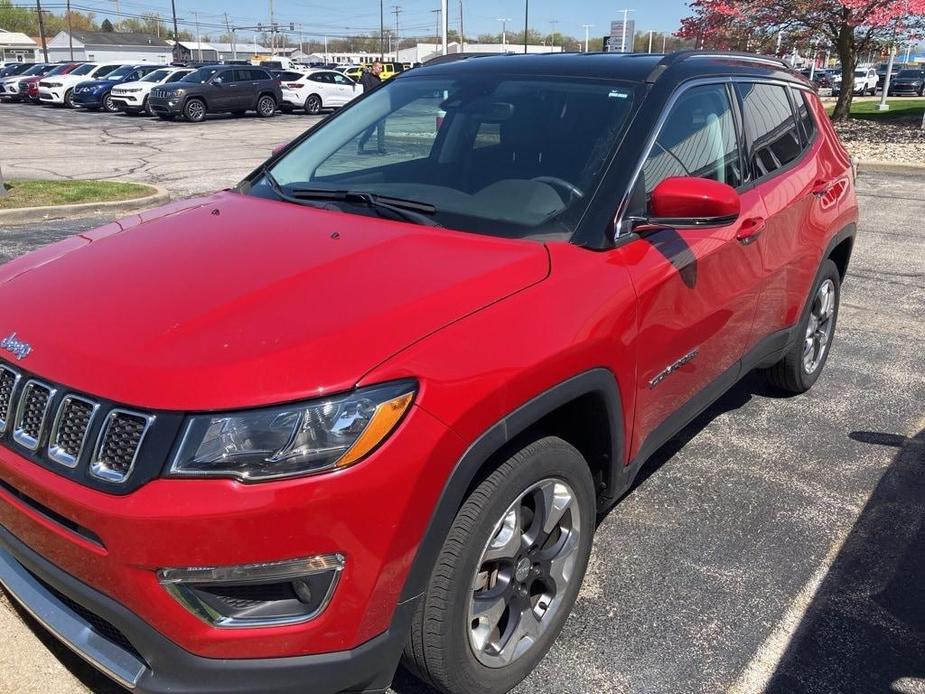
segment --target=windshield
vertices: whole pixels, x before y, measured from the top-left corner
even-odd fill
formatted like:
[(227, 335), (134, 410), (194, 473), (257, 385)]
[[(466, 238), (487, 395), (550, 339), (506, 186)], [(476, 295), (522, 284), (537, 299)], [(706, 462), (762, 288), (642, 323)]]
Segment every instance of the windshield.
[(166, 83), (172, 83), (180, 81), (191, 72), (189, 71), (179, 71), (171, 75), (166, 81)]
[(139, 81), (146, 82), (152, 82), (157, 83), (161, 81), (171, 73), (171, 71), (166, 69), (162, 69), (151, 72)]
[(921, 78), (925, 77), (925, 71), (921, 70), (902, 70), (898, 73), (897, 77), (904, 78)]
[[(394, 80), (315, 130), (309, 137), (273, 165), (271, 172), (284, 193), (296, 193), (302, 188), (358, 192), (433, 205), (433, 221), (448, 228), (514, 238), (569, 237), (580, 219), (626, 123), (638, 86), (624, 82), (577, 78), (471, 74), (456, 78), (422, 77)], [(250, 191), (265, 197), (277, 197), (265, 176)], [(345, 212), (369, 212), (344, 206)]]
[(98, 65), (88, 63), (80, 66), (76, 68), (69, 74), (77, 76), (86, 75), (94, 70)]
[(67, 68), (70, 67), (66, 64), (56, 66), (45, 75), (48, 76), (52, 76), (62, 74), (67, 74)]
[(118, 80), (130, 74), (133, 70), (133, 66), (122, 66), (109, 73), (106, 77), (107, 80)]
[(181, 79), (180, 82), (197, 83), (205, 83), (221, 69), (213, 67), (211, 68), (200, 68), (190, 73)]
[(102, 66), (94, 73), (94, 77), (101, 79), (115, 70), (122, 68), (122, 66), (118, 65), (105, 65), (107, 66)]
[(44, 75), (48, 68), (45, 65), (37, 64), (20, 74), (24, 76)]
[(856, 69), (853, 74), (857, 77), (863, 77), (867, 75), (867, 70), (860, 69)]

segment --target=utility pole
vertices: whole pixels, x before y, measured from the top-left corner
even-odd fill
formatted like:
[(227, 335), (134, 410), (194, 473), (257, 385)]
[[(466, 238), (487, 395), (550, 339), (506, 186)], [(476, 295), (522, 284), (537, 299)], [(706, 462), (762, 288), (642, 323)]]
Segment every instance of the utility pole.
[(384, 51), (385, 49), (384, 44), (385, 40), (384, 25), (384, 0), (380, 0), (380, 60), (384, 60)]
[(550, 24), (552, 25), (551, 46), (554, 49), (556, 46), (556, 28), (560, 20), (550, 20)]
[(324, 46), (325, 62), (327, 63), (331, 62), (329, 57), (328, 50), (328, 38), (325, 34), (324, 39)]
[(199, 62), (203, 62), (202, 53), (202, 45), (201, 36), (199, 28), (199, 19), (198, 21), (199, 11), (190, 11), (194, 16), (196, 32), (196, 39), (198, 50), (198, 58)]
[(459, 0), (459, 25), (460, 47), (460, 52), (465, 52), (465, 42), (464, 23), (464, 19), (463, 0)]
[(586, 24), (582, 25), (585, 30), (585, 37), (584, 52), (587, 53), (589, 52), (589, 40), (590, 30), (595, 25), (591, 24)]
[(276, 26), (275, 22), (273, 0), (269, 0), (269, 7), (270, 29), (271, 39), (270, 46), (271, 56), (275, 56), (276, 48), (276, 42), (275, 38), (276, 34)]
[(178, 25), (176, 11), (175, 0), (171, 0), (172, 16), (174, 32), (174, 40), (173, 57), (175, 61), (178, 60), (178, 48), (179, 44)]
[(115, 12), (117, 19), (115, 26), (116, 31), (118, 31), (121, 20), (120, 4), (120, 0), (114, 0)]
[(237, 59), (236, 44), (236, 36), (235, 32), (230, 25), (228, 15), (226, 11), (224, 14), (226, 29), (231, 37), (231, 42), (233, 55), (233, 59), (236, 61)]
[(38, 19), (42, 44), (42, 48), (45, 62), (49, 62), (47, 46), (45, 35), (43, 13), (41, 7), (40, 0), (36, 0)]
[(401, 6), (397, 5), (393, 5), (393, 12), (395, 15), (395, 33), (398, 50), (400, 50), (400, 14), (402, 10)]
[(648, 51), (647, 51), (650, 55), (652, 52), (652, 48), (653, 30), (649, 29), (648, 46)]
[(666, 54), (666, 48), (667, 34), (663, 33), (662, 38), (662, 54)]
[(525, 16), (524, 39), (524, 53), (527, 54), (528, 52), (528, 44), (529, 22), (529, 0), (525, 0)]
[(66, 9), (68, 33), (69, 51), (69, 60), (73, 62), (74, 60), (73, 38), (72, 19), (70, 5), (70, 0), (67, 0)]
[(430, 10), (431, 12), (436, 15), (435, 34), (435, 53), (438, 48), (440, 44), (440, 17), (441, 9)]

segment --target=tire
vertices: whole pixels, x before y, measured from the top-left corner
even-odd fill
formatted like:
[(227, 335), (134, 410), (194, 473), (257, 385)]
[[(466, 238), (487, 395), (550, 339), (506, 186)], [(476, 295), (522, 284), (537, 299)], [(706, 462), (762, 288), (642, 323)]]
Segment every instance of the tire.
[(120, 109), (113, 103), (111, 95), (108, 94), (103, 97), (102, 106), (102, 110), (108, 113), (117, 113)]
[(156, 115), (151, 106), (150, 103), (149, 97), (145, 97), (142, 106), (142, 113), (152, 117)]
[[(529, 444), (500, 465), (468, 497), (457, 514), (440, 553), (425, 594), (418, 604), (402, 660), (418, 677), (443, 692), (454, 694), (500, 694), (508, 691), (531, 672), (552, 645), (571, 611), (587, 566), (596, 519), (594, 484), (586, 461), (574, 447), (557, 437), (546, 437)], [(530, 512), (534, 509), (545, 508), (558, 516), (550, 537), (537, 548), (534, 542), (546, 516)], [(490, 552), (505, 558), (489, 557)]]
[(315, 94), (312, 94), (307, 97), (304, 108), (306, 115), (318, 115), (321, 111), (323, 107), (323, 103), (321, 97)]
[(277, 102), (273, 97), (268, 95), (259, 96), (256, 106), (256, 111), (258, 116), (264, 118), (272, 117), (276, 114)]
[(183, 112), (184, 117), (190, 122), (196, 123), (201, 122), (205, 119), (207, 111), (205, 104), (201, 99), (197, 99), (188, 99), (184, 105)]
[[(812, 387), (820, 375), (830, 352), (837, 321), (840, 299), (840, 274), (835, 264), (830, 258), (823, 263), (821, 274), (813, 285), (806, 313), (798, 327), (795, 343), (778, 363), (765, 370), (765, 375), (769, 383), (779, 390), (795, 394), (804, 393)], [(823, 298), (824, 288), (828, 289), (831, 299)]]
[(63, 104), (66, 108), (73, 109), (75, 108), (73, 92), (73, 89), (69, 89), (65, 94), (63, 98)]

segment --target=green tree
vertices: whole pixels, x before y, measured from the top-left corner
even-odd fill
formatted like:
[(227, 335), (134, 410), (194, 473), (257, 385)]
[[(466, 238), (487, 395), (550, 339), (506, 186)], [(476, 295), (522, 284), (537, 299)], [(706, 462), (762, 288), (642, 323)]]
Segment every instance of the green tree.
[(113, 24), (111, 23), (109, 19), (104, 19), (100, 27), (101, 31), (104, 32), (111, 33), (115, 31)]

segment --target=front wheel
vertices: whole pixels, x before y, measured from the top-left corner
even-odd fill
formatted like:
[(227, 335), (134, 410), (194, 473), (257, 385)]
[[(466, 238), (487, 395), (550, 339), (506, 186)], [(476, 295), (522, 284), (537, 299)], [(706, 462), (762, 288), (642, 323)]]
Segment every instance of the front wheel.
[(257, 115), (263, 118), (268, 118), (275, 115), (277, 105), (275, 99), (267, 95), (259, 97), (256, 107)]
[(206, 116), (206, 108), (204, 103), (198, 99), (189, 99), (184, 106), (184, 115), (187, 120), (195, 123), (202, 122)]
[(108, 113), (115, 113), (119, 111), (118, 107), (113, 101), (112, 97), (108, 94), (103, 97), (102, 106), (103, 110)]
[(148, 115), (152, 117), (156, 115), (151, 105), (149, 97), (145, 97), (142, 107), (143, 112)]
[(420, 677), (442, 691), (457, 694), (500, 694), (508, 691), (531, 672), (552, 645), (573, 607), (588, 563), (595, 524), (596, 505), (592, 478), (586, 461), (576, 449), (560, 438), (546, 437), (526, 446), (498, 467), (470, 494), (457, 514), (439, 556), (427, 590), (417, 608), (403, 658), (406, 665)]
[(814, 285), (807, 313), (798, 327), (796, 339), (793, 345), (780, 361), (765, 371), (768, 382), (780, 390), (797, 394), (809, 390), (819, 377), (827, 359), (834, 336), (840, 300), (840, 274), (836, 265), (831, 259), (826, 259), (821, 274)]
[(74, 109), (75, 107), (73, 89), (69, 89), (65, 94), (63, 98), (63, 103), (66, 108)]

